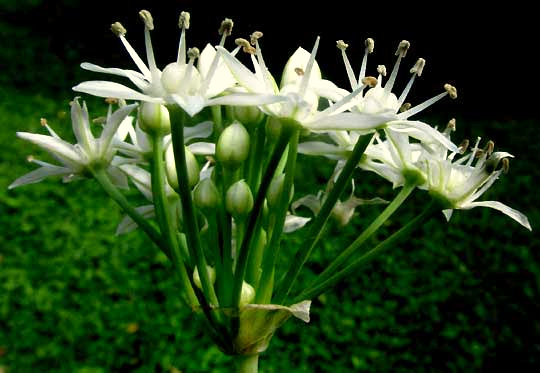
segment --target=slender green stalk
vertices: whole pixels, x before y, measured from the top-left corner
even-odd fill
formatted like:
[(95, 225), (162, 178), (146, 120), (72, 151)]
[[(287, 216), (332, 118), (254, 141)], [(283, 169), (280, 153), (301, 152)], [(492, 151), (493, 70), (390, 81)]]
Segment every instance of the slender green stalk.
[(331, 277), (334, 272), (344, 263), (349, 260), (352, 254), (370, 237), (374, 234), (403, 203), (415, 188), (417, 184), (411, 183), (406, 183), (394, 199), (376, 219), (360, 234), (354, 242), (350, 245), (316, 278), (314, 283), (309, 287), (313, 287)]
[(236, 373), (258, 373), (258, 359), (259, 355), (237, 355), (235, 357)]
[[(263, 162), (264, 155), (264, 151), (262, 151), (266, 139), (265, 126), (261, 124), (256, 127), (254, 131), (254, 135), (252, 138), (252, 145), (250, 148), (251, 153), (249, 159), (247, 178), (247, 182), (250, 187), (252, 191), (257, 189), (260, 179), (261, 166), (260, 166)], [(253, 143), (253, 137), (255, 137), (255, 141)]]
[(170, 106), (169, 111), (171, 123), (171, 131), (175, 164), (178, 179), (179, 193), (182, 205), (183, 221), (189, 251), (195, 262), (200, 276), (203, 292), (210, 305), (214, 307), (219, 307), (219, 303), (214, 288), (210, 281), (203, 251), (201, 246), (198, 226), (190, 188), (189, 187), (186, 160), (184, 140), (184, 125), (187, 119), (187, 115), (181, 108), (174, 106)]
[(259, 285), (255, 299), (255, 303), (259, 304), (268, 303), (271, 301), (274, 278), (276, 260), (279, 254), (280, 244), (289, 204), (291, 191), (293, 186), (297, 154), (297, 150), (299, 138), (299, 132), (297, 129), (292, 136), (289, 144), (284, 183), (275, 216), (275, 222), (267, 249), (263, 257), (262, 272)]
[(93, 172), (93, 175), (104, 190), (122, 209), (147, 235), (160, 249), (164, 250), (165, 254), (171, 259), (171, 253), (169, 252), (159, 231), (134, 208), (120, 191), (113, 185), (105, 171), (103, 169)]
[(275, 301), (279, 304), (283, 304), (303, 267), (321, 236), (332, 210), (348, 183), (354, 170), (359, 162), (370, 141), (371, 136), (360, 137), (339, 176), (333, 188), (328, 195), (318, 214), (310, 224), (307, 236), (299, 250), (297, 252), (288, 270), (279, 285), (276, 295)]
[(274, 148), (272, 155), (264, 172), (262, 180), (254, 202), (254, 207), (248, 218), (248, 223), (246, 229), (246, 233), (243, 239), (242, 244), (238, 253), (234, 276), (233, 293), (233, 297), (232, 306), (237, 308), (240, 300), (242, 286), (244, 278), (249, 251), (256, 228), (257, 222), (261, 214), (268, 188), (285, 149), (292, 134), (293, 130), (292, 126), (284, 125), (277, 143)]
[(307, 289), (294, 299), (293, 303), (299, 301), (306, 299), (312, 299), (320, 295), (340, 281), (345, 277), (357, 270), (360, 266), (367, 263), (374, 258), (384, 250), (395, 244), (397, 241), (406, 237), (416, 228), (420, 227), (426, 221), (438, 210), (436, 204), (432, 202), (428, 206), (424, 211), (399, 230), (370, 250), (348, 264), (341, 270), (325, 281)]
[(198, 305), (198, 301), (190, 282), (188, 273), (180, 254), (174, 221), (171, 213), (171, 209), (168, 205), (168, 200), (166, 194), (166, 179), (164, 171), (163, 150), (163, 140), (161, 136), (152, 136), (151, 182), (155, 213), (157, 220), (169, 250), (172, 255), (171, 260), (179, 275), (183, 286), (191, 306)]

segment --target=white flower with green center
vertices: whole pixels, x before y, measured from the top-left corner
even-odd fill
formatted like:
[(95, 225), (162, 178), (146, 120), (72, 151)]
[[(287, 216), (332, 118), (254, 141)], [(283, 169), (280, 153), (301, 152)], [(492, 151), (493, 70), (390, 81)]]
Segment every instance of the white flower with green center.
[[(234, 86), (236, 82), (229, 71), (220, 59), (214, 48), (209, 43), (200, 54), (197, 48), (187, 50), (185, 34), (190, 25), (190, 15), (186, 12), (182, 12), (179, 19), (179, 25), (181, 33), (177, 57), (176, 61), (166, 66), (162, 72), (157, 68), (150, 36), (150, 32), (154, 27), (152, 16), (148, 11), (144, 10), (139, 13), (145, 25), (145, 37), (146, 53), (148, 64), (143, 61), (125, 37), (126, 30), (118, 21), (112, 25), (112, 31), (119, 37), (140, 72), (115, 68), (105, 68), (89, 63), (83, 63), (80, 67), (92, 71), (127, 77), (139, 90), (138, 91), (118, 83), (107, 81), (86, 81), (72, 88), (76, 91), (102, 97), (113, 97), (132, 100), (153, 102), (163, 104), (177, 104), (192, 117), (207, 106), (218, 105), (250, 105), (256, 103), (263, 103), (274, 102), (280, 99), (274, 97), (230, 94), (225, 96), (220, 96), (225, 90)], [(231, 34), (233, 22), (229, 19), (225, 19), (219, 31), (222, 35), (220, 46), (224, 45), (226, 37)], [(195, 61), (198, 57), (198, 67), (195, 66)]]
[[(320, 70), (315, 60), (315, 56), (318, 48), (319, 37), (316, 41), (311, 53), (299, 48), (288, 61), (284, 70), (281, 85), (279, 89), (274, 78), (267, 69), (259, 46), (258, 39), (262, 34), (256, 31), (252, 36), (253, 49), (247, 40), (237, 39), (238, 49), (231, 53), (221, 47), (217, 48), (233, 75), (244, 89), (253, 94), (270, 95), (281, 98), (281, 102), (259, 106), (261, 110), (272, 117), (293, 119), (307, 129), (317, 131), (337, 129), (360, 130), (370, 130), (392, 118), (384, 113), (378, 114), (344, 113), (352, 101), (362, 90), (364, 86), (359, 87), (350, 94), (336, 86), (330, 81), (322, 79)], [(255, 72), (251, 71), (240, 62), (233, 54), (241, 47), (251, 54)], [(319, 97), (325, 98), (335, 103), (322, 111), (318, 110)]]
[(11, 189), (22, 185), (40, 182), (45, 178), (51, 176), (62, 176), (66, 182), (80, 177), (84, 177), (89, 172), (105, 169), (116, 183), (125, 187), (125, 179), (115, 166), (113, 159), (116, 149), (113, 144), (118, 128), (124, 125), (126, 120), (129, 121), (128, 115), (137, 105), (135, 104), (124, 106), (113, 112), (110, 105), (105, 125), (99, 137), (95, 138), (91, 132), (89, 114), (85, 103), (81, 106), (76, 98), (71, 105), (71, 112), (72, 128), (78, 143), (73, 145), (63, 140), (48, 126), (43, 119), (42, 123), (51, 135), (44, 135), (18, 131), (17, 136), (38, 146), (45, 150), (61, 164), (60, 166), (37, 160), (32, 157), (28, 159), (41, 167), (15, 180), (9, 187)]
[[(527, 229), (532, 230), (527, 217), (522, 213), (498, 201), (477, 201), (477, 199), (489, 189), (502, 173), (508, 171), (509, 159), (514, 157), (510, 154), (505, 152), (493, 152), (493, 143), (489, 142), (483, 150), (479, 148), (480, 138), (478, 138), (472, 152), (454, 161), (456, 154), (455, 152), (449, 154), (433, 153), (421, 164), (427, 176), (425, 188), (448, 209), (443, 210), (448, 220), (451, 216), (454, 209), (471, 209), (477, 207), (488, 207), (500, 211), (516, 221)], [(462, 149), (464, 150), (467, 144), (463, 144)]]

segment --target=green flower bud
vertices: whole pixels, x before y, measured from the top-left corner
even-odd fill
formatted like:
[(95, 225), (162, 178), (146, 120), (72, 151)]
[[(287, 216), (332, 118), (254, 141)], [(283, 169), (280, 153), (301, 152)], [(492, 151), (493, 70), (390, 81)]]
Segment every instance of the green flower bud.
[(232, 106), (232, 114), (234, 118), (243, 124), (250, 128), (255, 126), (259, 124), (263, 119), (264, 115), (261, 111), (257, 106)]
[[(199, 273), (197, 267), (195, 267), (193, 274), (193, 280), (196, 286), (200, 289), (202, 289), (202, 285)], [(216, 273), (214, 268), (208, 265), (206, 266), (209, 278), (211, 284), (214, 284), (216, 279)]]
[[(177, 175), (174, 155), (172, 143), (167, 148), (165, 157), (166, 169), (166, 173), (168, 181), (170, 185), (174, 190), (178, 190), (178, 180)], [(198, 183), (199, 179), (200, 172), (198, 163), (195, 157), (187, 147), (185, 147), (185, 153), (189, 187), (192, 188)]]
[(216, 148), (216, 156), (219, 162), (221, 162), (227, 168), (235, 169), (249, 156), (250, 139), (249, 134), (247, 131), (239, 122), (235, 121), (224, 130), (220, 136)]
[[(270, 184), (267, 194), (267, 198), (268, 206), (271, 208), (277, 207), (279, 205), (281, 196), (283, 191), (285, 176), (283, 173), (273, 178)], [(292, 186), (289, 198), (289, 203), (292, 198), (294, 193), (294, 186)]]
[(251, 285), (244, 281), (242, 285), (241, 294), (239, 305), (240, 308), (245, 306), (245, 305), (249, 304), (254, 300), (255, 296), (255, 291), (253, 287)]
[(227, 191), (226, 196), (226, 207), (228, 212), (236, 219), (242, 219), (246, 217), (252, 209), (254, 204), (253, 196), (251, 191), (247, 183), (242, 179), (231, 185)]
[(150, 134), (155, 134), (164, 135), (170, 133), (170, 120), (169, 113), (166, 107), (160, 104), (156, 103), (147, 102), (143, 102), (140, 107), (139, 114), (139, 124), (142, 130)]
[(197, 206), (203, 210), (208, 209), (214, 209), (219, 205), (220, 201), (220, 195), (216, 186), (211, 178), (206, 178), (200, 182), (197, 186), (194, 191), (194, 201)]

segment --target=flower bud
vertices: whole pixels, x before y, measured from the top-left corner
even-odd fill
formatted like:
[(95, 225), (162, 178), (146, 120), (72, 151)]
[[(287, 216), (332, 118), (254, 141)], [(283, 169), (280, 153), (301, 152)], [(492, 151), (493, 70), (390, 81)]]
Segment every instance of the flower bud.
[(262, 120), (264, 115), (260, 109), (256, 106), (232, 106), (232, 113), (234, 118), (249, 128), (254, 127), (259, 124)]
[(194, 191), (194, 201), (197, 206), (202, 210), (209, 209), (215, 209), (219, 205), (220, 201), (220, 196), (218, 190), (216, 186), (210, 177), (201, 181), (197, 186)]
[[(193, 280), (196, 286), (200, 289), (202, 289), (202, 285), (199, 273), (197, 267), (195, 267), (193, 274)], [(209, 278), (211, 284), (214, 284), (216, 279), (216, 273), (214, 268), (208, 265), (206, 266)]]
[(253, 301), (255, 297), (255, 291), (253, 287), (251, 285), (244, 281), (242, 285), (241, 294), (239, 305), (240, 308), (245, 306)]
[[(283, 191), (284, 184), (285, 178), (285, 174), (283, 173), (273, 178), (268, 189), (267, 196), (268, 207), (272, 208), (279, 206), (281, 196)], [(294, 193), (294, 186), (292, 186), (289, 198), (289, 203)]]
[(157, 103), (147, 102), (143, 102), (140, 107), (139, 116), (139, 124), (142, 130), (150, 134), (157, 134), (164, 135), (170, 133), (170, 120), (169, 113), (166, 107), (162, 105)]
[(236, 219), (244, 219), (249, 213), (252, 209), (254, 204), (253, 196), (251, 191), (247, 183), (242, 179), (231, 185), (227, 191), (226, 196), (226, 207), (228, 212)]
[[(185, 153), (187, 172), (188, 183), (190, 188), (194, 186), (198, 183), (199, 179), (200, 172), (198, 163), (195, 157), (191, 151), (185, 146)], [(178, 190), (178, 179), (176, 169), (174, 153), (172, 144), (170, 144), (167, 149), (165, 157), (166, 167), (166, 173), (168, 181), (170, 185), (174, 190)]]
[(235, 121), (224, 130), (220, 136), (216, 148), (216, 156), (219, 162), (221, 162), (224, 166), (235, 170), (249, 155), (250, 139), (249, 134), (247, 131), (239, 122)]

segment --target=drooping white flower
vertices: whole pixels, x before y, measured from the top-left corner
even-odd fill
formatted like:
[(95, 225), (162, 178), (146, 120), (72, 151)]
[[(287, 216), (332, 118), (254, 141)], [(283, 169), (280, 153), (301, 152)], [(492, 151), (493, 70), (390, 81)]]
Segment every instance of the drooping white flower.
[[(83, 63), (80, 67), (92, 71), (127, 77), (139, 90), (135, 90), (119, 83), (107, 81), (86, 81), (72, 88), (76, 91), (103, 97), (114, 97), (132, 100), (155, 102), (162, 104), (177, 104), (192, 117), (207, 106), (227, 104), (228, 105), (249, 105), (253, 103), (261, 103), (274, 102), (279, 99), (275, 97), (230, 94), (222, 97), (218, 96), (228, 88), (233, 87), (236, 82), (212, 46), (208, 44), (200, 54), (197, 48), (187, 50), (185, 34), (190, 25), (190, 15), (186, 12), (181, 13), (179, 21), (181, 33), (177, 57), (176, 61), (166, 66), (163, 71), (157, 68), (150, 36), (150, 32), (154, 27), (152, 16), (148, 11), (144, 10), (139, 13), (145, 25), (145, 39), (147, 63), (143, 61), (127, 40), (125, 36), (126, 30), (118, 21), (112, 25), (112, 31), (119, 37), (140, 72), (115, 68), (105, 68), (89, 63)], [(222, 24), (221, 32), (222, 36), (220, 45), (223, 45), (232, 28), (232, 21), (226, 19)], [(198, 58), (198, 68), (194, 63)]]
[(46, 151), (62, 165), (60, 166), (37, 160), (30, 156), (30, 161), (39, 165), (39, 168), (15, 180), (8, 188), (14, 188), (26, 184), (37, 183), (49, 176), (62, 176), (66, 182), (83, 176), (87, 173), (101, 169), (106, 169), (113, 181), (121, 186), (125, 186), (125, 179), (117, 169), (113, 158), (117, 149), (112, 145), (118, 129), (128, 118), (129, 113), (138, 105), (134, 104), (123, 106), (113, 113), (110, 105), (105, 125), (99, 137), (95, 138), (91, 130), (89, 114), (85, 103), (81, 106), (76, 98), (71, 104), (71, 114), (72, 126), (77, 142), (73, 145), (60, 138), (43, 119), (42, 123), (51, 135), (44, 135), (18, 131), (17, 136), (38, 146)]

